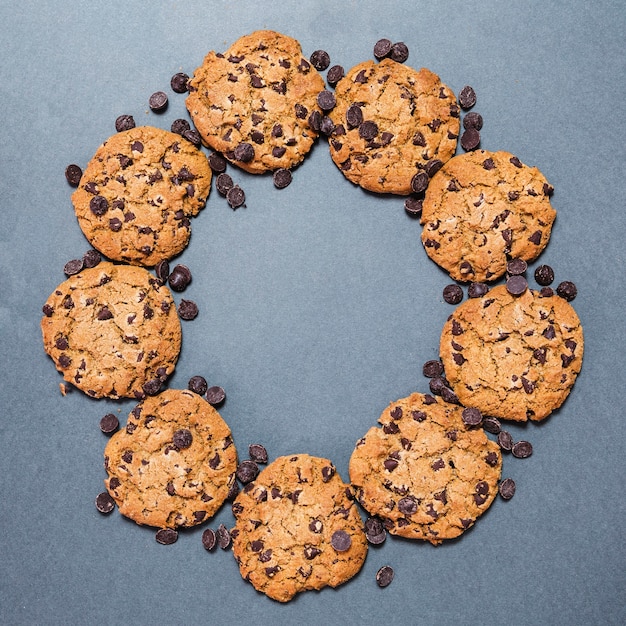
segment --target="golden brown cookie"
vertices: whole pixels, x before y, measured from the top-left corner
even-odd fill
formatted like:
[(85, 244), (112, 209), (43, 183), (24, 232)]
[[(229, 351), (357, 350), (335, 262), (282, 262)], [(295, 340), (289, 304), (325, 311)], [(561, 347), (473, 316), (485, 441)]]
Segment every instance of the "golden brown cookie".
[(289, 601), (297, 592), (330, 586), (335, 587), (347, 581), (361, 569), (367, 553), (367, 544), (362, 521), (347, 485), (343, 482), (330, 460), (301, 454), (277, 458), (260, 473), (254, 482), (248, 484), (237, 497), (232, 508), (237, 521), (233, 532), (233, 549), (242, 577), (250, 582), (259, 591), (280, 602)]
[(452, 157), (455, 152), (460, 125), (459, 110), (454, 93), (442, 83), (437, 75), (424, 68), (419, 71), (390, 59), (385, 59), (378, 63), (367, 61), (354, 66), (337, 85), (335, 91), (336, 107), (328, 114), (335, 126), (329, 139), (330, 154), (334, 162), (347, 179), (370, 191), (406, 195), (412, 192), (412, 181), (419, 173), (427, 185), (429, 172)]
[(147, 392), (156, 392), (164, 380), (173, 372), (181, 347), (181, 327), (172, 296), (168, 288), (160, 284), (150, 272), (140, 267), (103, 262), (93, 268), (85, 269), (60, 284), (50, 296), (43, 307), (42, 329), (44, 348), (66, 380), (92, 397), (122, 397), (141, 398)]
[(548, 243), (556, 213), (549, 202), (553, 189), (539, 170), (525, 165), (516, 157), (505, 151), (492, 152), (478, 150), (456, 156), (448, 161), (433, 177), (427, 189), (423, 203), (421, 221), (423, 225), (422, 242), (429, 257), (448, 272), (454, 280), (479, 282), (495, 280), (505, 273), (508, 258), (520, 258), (528, 262), (536, 259)]
[(463, 407), (448, 403), (429, 395), (415, 393), (389, 405), (379, 419), (381, 427), (373, 427), (357, 443), (350, 460), (350, 478), (360, 504), (371, 514), (381, 518), (389, 532), (406, 538), (426, 540), (435, 545), (458, 536), (473, 525), (478, 517), (488, 509), (496, 495), (501, 472), (501, 454), (498, 445), (487, 438), (483, 429), (466, 426), (462, 418)]
[(91, 244), (110, 259), (145, 266), (153, 266), (180, 253), (187, 246), (191, 233), (190, 218), (196, 216), (206, 203), (210, 190), (212, 173), (204, 153), (178, 134), (148, 126), (142, 126), (113, 135), (100, 146), (84, 171), (79, 187), (71, 196), (80, 227)]
[(206, 144), (246, 171), (257, 173), (292, 167), (301, 162), (310, 150), (319, 133), (308, 123), (312, 112), (322, 113), (317, 103), (317, 96), (324, 88), (324, 80), (318, 72), (303, 56), (299, 41), (270, 30), (260, 30), (240, 38), (224, 53), (209, 52), (188, 83), (189, 94), (186, 101), (186, 105), (195, 126)]
[(584, 346), (581, 323), (573, 307), (561, 297), (555, 295), (544, 297), (538, 292), (528, 289), (520, 296), (511, 295), (503, 284), (493, 288), (483, 297), (470, 299), (458, 306), (443, 327), (440, 342), (440, 354), (449, 383), (463, 405), (477, 407), (483, 414), (514, 421), (542, 420), (563, 403), (570, 391), (581, 368)]
[(105, 468), (108, 476), (105, 482), (106, 488), (117, 504), (121, 513), (139, 524), (162, 528), (173, 528), (194, 526), (211, 518), (224, 502), (235, 479), (237, 455), (229, 427), (214, 408), (201, 396), (189, 390), (168, 389), (139, 403), (129, 415), (126, 428), (114, 434), (104, 450)]

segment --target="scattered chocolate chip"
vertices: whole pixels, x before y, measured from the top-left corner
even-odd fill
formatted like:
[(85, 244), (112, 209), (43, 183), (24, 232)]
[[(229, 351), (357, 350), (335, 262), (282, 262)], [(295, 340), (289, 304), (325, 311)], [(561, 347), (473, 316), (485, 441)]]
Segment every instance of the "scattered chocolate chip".
[(263, 445), (259, 444), (250, 444), (248, 449), (249, 453), (250, 459), (256, 463), (260, 463), (264, 464), (268, 462), (268, 455), (267, 451)]
[(176, 542), (178, 538), (178, 533), (175, 529), (165, 528), (166, 529), (161, 529), (156, 532), (155, 538), (158, 543), (164, 545), (170, 545)]
[(569, 281), (563, 281), (557, 286), (556, 291), (557, 295), (569, 302), (575, 299), (577, 293), (577, 289), (574, 283)]
[(198, 305), (193, 301), (185, 299), (181, 299), (181, 301), (178, 306), (178, 313), (181, 319), (186, 321), (190, 321), (196, 318), (199, 313)]
[(431, 159), (426, 163), (425, 167), (425, 171), (429, 177), (433, 177), (441, 168), (443, 166), (443, 162), (439, 159)]
[(513, 444), (513, 440), (511, 434), (507, 431), (501, 429), (497, 436), (497, 442), (501, 449), (505, 451), (511, 451)]
[(170, 272), (170, 268), (168, 260), (160, 260), (155, 267), (155, 274), (157, 278), (161, 284), (165, 284), (168, 280)]
[(344, 77), (345, 73), (344, 68), (340, 65), (334, 65), (330, 67), (327, 73), (327, 82), (331, 87), (335, 87), (338, 82)]
[(224, 173), (220, 173), (216, 179), (216, 187), (218, 191), (221, 195), (226, 196), (228, 192), (234, 185), (233, 181), (230, 175)]
[(376, 580), (377, 584), (381, 589), (387, 586), (393, 581), (394, 575), (394, 571), (391, 566), (385, 565), (378, 570), (376, 574)]
[(240, 161), (245, 163), (253, 160), (255, 156), (255, 152), (254, 148), (251, 143), (245, 142), (241, 142), (235, 147), (233, 154), (235, 160)]
[(527, 264), (525, 260), (521, 258), (517, 258), (507, 261), (507, 272), (511, 275), (521, 275), (525, 273), (527, 269)]
[(159, 378), (155, 378), (150, 380), (143, 384), (142, 389), (144, 393), (148, 396), (154, 396), (158, 394), (161, 388), (162, 384), (162, 380)]
[(375, 58), (380, 60), (384, 58), (390, 54), (392, 47), (392, 43), (389, 39), (383, 38), (376, 42), (373, 51)]
[(291, 171), (285, 168), (280, 168), (273, 173), (273, 182), (274, 186), (278, 189), (282, 189), (288, 186), (292, 181), (292, 175)]
[(212, 386), (207, 390), (206, 394), (206, 398), (209, 403), (214, 406), (218, 406), (225, 401), (226, 396), (225, 392), (223, 388), (219, 386)]
[(74, 259), (67, 262), (64, 266), (64, 272), (67, 276), (71, 276), (79, 273), (83, 269), (84, 265), (83, 259)]
[(188, 91), (188, 86), (189, 77), (186, 73), (182, 72), (178, 72), (172, 76), (170, 83), (171, 89), (176, 93), (182, 94)]
[(477, 426), (481, 424), (483, 419), (482, 414), (478, 408), (472, 407), (465, 407), (462, 412), (462, 419), (464, 423), (468, 426)]
[(65, 176), (68, 183), (73, 187), (78, 187), (82, 176), (82, 170), (77, 164), (71, 164), (66, 167), (65, 172)]
[(463, 121), (463, 125), (464, 129), (473, 128), (478, 131), (482, 130), (483, 124), (483, 118), (479, 113), (475, 112), (469, 112), (464, 116)]
[(538, 284), (542, 286), (546, 286), (551, 284), (554, 280), (555, 277), (553, 267), (544, 264), (537, 267), (534, 274), (535, 279)]
[(243, 484), (247, 484), (255, 480), (259, 473), (259, 468), (256, 462), (252, 460), (243, 460), (238, 466), (236, 472), (236, 476)]
[(217, 537), (215, 531), (209, 528), (207, 528), (202, 535), (202, 544), (206, 551), (212, 551), (216, 547), (217, 543)]
[(404, 206), (405, 212), (410, 216), (415, 218), (419, 218), (422, 213), (423, 204), (423, 200), (415, 195), (410, 195), (405, 199)]
[(90, 248), (83, 256), (83, 266), (86, 268), (92, 268), (97, 266), (101, 262), (102, 258), (100, 253), (96, 250)]
[(515, 493), (516, 487), (514, 480), (510, 478), (506, 478), (501, 481), (499, 485), (499, 494), (503, 499), (508, 500), (512, 498)]
[(322, 50), (316, 50), (311, 54), (310, 59), (311, 64), (319, 71), (323, 71), (327, 69), (330, 64), (330, 56), (326, 51)]
[(333, 92), (327, 90), (323, 90), (318, 94), (317, 99), (317, 103), (321, 109), (325, 112), (331, 111), (336, 105), (336, 100), (335, 96)]
[(189, 379), (188, 384), (188, 389), (195, 393), (199, 395), (204, 395), (208, 389), (208, 385), (206, 380), (203, 376), (197, 375)]
[(467, 85), (460, 91), (458, 98), (459, 104), (461, 108), (465, 110), (469, 109), (475, 105), (476, 101), (476, 94), (474, 89), (471, 86)]
[(330, 136), (334, 132), (336, 127), (334, 123), (330, 117), (326, 115), (322, 117), (320, 124), (320, 132), (326, 136)]
[(485, 417), (482, 422), (482, 426), (486, 431), (496, 435), (501, 431), (501, 424), (499, 420), (494, 417)]
[(168, 280), (171, 289), (177, 292), (181, 292), (185, 290), (191, 282), (192, 278), (191, 272), (187, 266), (181, 264), (177, 264), (169, 275)]
[(472, 151), (476, 149), (480, 144), (480, 133), (474, 128), (470, 127), (463, 132), (460, 140), (462, 148), (466, 151)]
[(114, 414), (110, 413), (103, 416), (100, 421), (100, 428), (103, 433), (107, 435), (110, 435), (117, 431), (119, 427), (119, 420)]
[(489, 286), (487, 284), (480, 282), (472, 282), (468, 287), (468, 298), (478, 298), (482, 297), (487, 294), (489, 290)]
[(369, 517), (365, 522), (364, 527), (367, 540), (371, 545), (381, 545), (386, 539), (387, 534), (382, 520), (377, 517)]
[(429, 180), (428, 174), (424, 171), (420, 171), (413, 176), (411, 180), (411, 188), (414, 193), (419, 194), (425, 191), (428, 186)]
[(463, 298), (463, 292), (461, 287), (457, 284), (450, 284), (443, 288), (443, 298), (446, 303), (451, 304), (457, 304), (461, 302)]
[(429, 387), (431, 392), (436, 395), (441, 395), (443, 389), (447, 387), (447, 383), (446, 379), (441, 376), (436, 376), (431, 378), (429, 382)]
[(95, 501), (95, 505), (98, 511), (103, 514), (109, 514), (114, 510), (115, 506), (115, 502), (111, 495), (106, 491), (101, 493), (97, 496)]
[(212, 152), (208, 157), (209, 165), (213, 173), (220, 174), (226, 171), (227, 165), (227, 160), (221, 153), (217, 152)]
[(123, 132), (135, 128), (135, 123), (134, 118), (130, 115), (120, 115), (115, 122), (115, 127), (118, 132)]
[(180, 118), (174, 120), (171, 125), (170, 129), (172, 133), (178, 134), (182, 136), (184, 132), (190, 130), (191, 127), (189, 122), (184, 119)]
[(407, 60), (409, 56), (409, 52), (408, 48), (404, 42), (395, 42), (392, 46), (389, 54), (390, 58), (399, 63), (403, 63)]
[(183, 130), (182, 137), (197, 147), (200, 147), (201, 143), (201, 137), (199, 133), (196, 129), (190, 128), (191, 129)]
[(186, 429), (180, 429), (175, 431), (173, 435), (173, 443), (177, 448), (181, 449), (185, 449), (190, 447), (193, 441), (193, 436), (190, 430)]
[(168, 97), (166, 93), (162, 91), (157, 91), (152, 94), (149, 99), (149, 106), (152, 111), (157, 112), (161, 112), (165, 110), (168, 104)]
[(352, 541), (350, 535), (346, 531), (340, 530), (336, 530), (333, 534), (331, 538), (331, 544), (334, 549), (338, 552), (344, 552), (348, 550), (351, 546)]
[(443, 375), (444, 369), (441, 361), (437, 360), (430, 360), (425, 362), (423, 366), (423, 376), (430, 378), (439, 377)]
[(514, 457), (519, 458), (526, 458), (531, 456), (533, 450), (531, 442), (526, 441), (522, 440), (513, 444), (511, 451)]
[(551, 287), (545, 286), (540, 289), (539, 293), (540, 297), (551, 297), (554, 295), (554, 291)]
[(525, 277), (521, 275), (511, 275), (506, 282), (506, 288), (508, 292), (512, 295), (517, 296), (522, 295), (527, 289), (528, 285), (527, 281)]

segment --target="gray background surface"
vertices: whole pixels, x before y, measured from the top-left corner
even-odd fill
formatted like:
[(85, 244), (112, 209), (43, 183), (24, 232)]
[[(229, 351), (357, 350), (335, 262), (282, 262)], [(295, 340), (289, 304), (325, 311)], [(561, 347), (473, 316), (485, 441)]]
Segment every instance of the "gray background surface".
[[(624, 171), (626, 6), (621, 0), (392, 2), (318, 0), (270, 2), (237, 1), (87, 2), (6, 0), (0, 4), (0, 102), (3, 110), (0, 149), (0, 355), (3, 377), (0, 396), (0, 622), (4, 624), (224, 624), (228, 623), (325, 624), (617, 624), (625, 621), (624, 513)], [(504, 459), (504, 475), (515, 478), (519, 490), (509, 503), (498, 498), (486, 515), (460, 540), (438, 547), (390, 538), (381, 548), (371, 549), (361, 574), (340, 588), (302, 594), (286, 606), (271, 601), (243, 581), (229, 552), (205, 553), (200, 542), (202, 527), (182, 533), (176, 545), (157, 545), (153, 530), (136, 526), (119, 515), (101, 516), (92, 503), (103, 487), (101, 416), (114, 411), (124, 423), (133, 402), (92, 401), (77, 391), (62, 398), (58, 385), (61, 379), (42, 347), (39, 326), (42, 303), (63, 278), (63, 264), (89, 249), (74, 217), (63, 169), (72, 161), (84, 166), (123, 112), (164, 129), (185, 113), (184, 98), (168, 89), (171, 75), (181, 70), (191, 74), (211, 48), (221, 52), (240, 36), (265, 27), (299, 38), (306, 56), (321, 47), (346, 68), (371, 57), (373, 45), (381, 36), (408, 44), (410, 66), (433, 69), (456, 93), (467, 83), (475, 87), (483, 120), (482, 148), (509, 151), (541, 169), (556, 190), (552, 203), (558, 212), (551, 242), (540, 260), (554, 266), (558, 280), (574, 280), (580, 292), (574, 304), (585, 328), (586, 350), (582, 373), (566, 404), (542, 425), (510, 426), (515, 437), (529, 439), (536, 450), (529, 460)], [(426, 257), (419, 240), (420, 224), (405, 214), (401, 198), (373, 196), (346, 182), (320, 141), (286, 190), (275, 191), (270, 178), (229, 171), (247, 193), (247, 207), (233, 212), (215, 191), (194, 224), (191, 245), (178, 259), (190, 267), (195, 279), (183, 296), (199, 303), (200, 317), (183, 325), (184, 348), (170, 386), (183, 388), (195, 373), (225, 388), (229, 397), (221, 412), (232, 428), (242, 459), (250, 442), (265, 443), (272, 458), (300, 451), (331, 458), (346, 481), (351, 449), (391, 401), (428, 387), (420, 367), (436, 355), (440, 329), (451, 310), (440, 295), (449, 278)], [(170, 94), (170, 108), (162, 116), (148, 112), (147, 97), (159, 88)], [(378, 590), (373, 577), (382, 564), (392, 564), (397, 576), (389, 588)], [(208, 525), (234, 522), (227, 506)]]

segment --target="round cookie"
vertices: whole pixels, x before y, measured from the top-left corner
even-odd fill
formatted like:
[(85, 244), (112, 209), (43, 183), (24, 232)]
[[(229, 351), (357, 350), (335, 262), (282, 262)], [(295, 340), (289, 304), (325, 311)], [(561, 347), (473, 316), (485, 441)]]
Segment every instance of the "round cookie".
[(302, 55), (301, 46), (297, 40), (273, 31), (261, 30), (239, 38), (225, 53), (209, 52), (188, 83), (189, 94), (186, 101), (186, 105), (195, 126), (206, 144), (226, 157), (230, 161), (250, 173), (259, 173), (293, 167), (302, 161), (311, 148), (318, 134), (308, 118), (313, 114), (321, 116), (321, 110), (317, 102), (317, 96), (325, 87), (323, 77)]
[(105, 447), (106, 488), (117, 504), (121, 513), (139, 524), (162, 528), (173, 528), (194, 526), (211, 518), (223, 504), (235, 479), (237, 455), (229, 427), (214, 408), (198, 394), (188, 390), (168, 389), (139, 403), (129, 415), (126, 428), (115, 433)]
[(123, 397), (142, 398), (146, 389), (157, 391), (163, 381), (173, 372), (181, 347), (181, 325), (171, 293), (167, 287), (160, 284), (150, 272), (141, 267), (103, 262), (93, 268), (85, 269), (69, 278), (57, 287), (44, 304), (41, 325), (44, 348), (66, 380), (92, 397), (118, 398)]
[(357, 443), (349, 464), (350, 478), (358, 500), (368, 512), (381, 518), (389, 532), (406, 538), (426, 540), (435, 545), (458, 536), (473, 525), (478, 517), (488, 509), (497, 493), (502, 461), (499, 446), (487, 438), (482, 428), (467, 427), (462, 420), (462, 407), (447, 403), (432, 396), (415, 393), (389, 405), (378, 420), (383, 427), (373, 427)]
[(512, 296), (503, 284), (493, 288), (484, 297), (469, 299), (458, 306), (444, 325), (440, 340), (440, 355), (444, 366), (446, 378), (463, 405), (477, 407), (483, 414), (514, 421), (542, 420), (563, 403), (570, 391), (581, 368), (584, 346), (581, 323), (572, 306), (562, 298), (556, 295), (544, 297), (541, 293), (528, 289), (520, 296)]
[(427, 172), (450, 159), (455, 153), (460, 125), (459, 110), (454, 93), (442, 83), (437, 75), (424, 68), (419, 71), (390, 59), (384, 59), (379, 64), (368, 60), (353, 67), (337, 85), (335, 91), (336, 105), (329, 115), (334, 125), (329, 141), (330, 157), (347, 179), (369, 191), (405, 195), (411, 194), (413, 177), (417, 174)]
[(196, 216), (205, 204), (210, 192), (212, 173), (205, 154), (191, 143), (177, 134), (149, 126), (142, 126), (115, 134), (100, 146), (84, 171), (79, 187), (71, 196), (80, 227), (91, 244), (110, 259), (145, 266), (153, 266), (182, 252), (188, 243), (191, 233), (190, 218)]
[(458, 155), (448, 161), (433, 177), (426, 191), (423, 203), (421, 221), (423, 227), (422, 242), (429, 257), (448, 272), (454, 280), (479, 282), (496, 280), (505, 273), (508, 258), (520, 258), (528, 262), (535, 259), (547, 245), (556, 213), (549, 202), (553, 189), (539, 170), (525, 165), (516, 157), (505, 151), (492, 152), (478, 150)]
[(234, 555), (238, 563), (242, 577), (252, 583), (255, 589), (280, 602), (288, 602), (297, 592), (330, 586), (335, 587), (347, 581), (361, 569), (367, 553), (367, 542), (362, 521), (351, 495), (349, 486), (344, 483), (329, 460), (301, 454), (277, 458), (260, 473), (254, 482), (248, 484), (237, 497), (232, 508), (237, 521), (232, 533)]

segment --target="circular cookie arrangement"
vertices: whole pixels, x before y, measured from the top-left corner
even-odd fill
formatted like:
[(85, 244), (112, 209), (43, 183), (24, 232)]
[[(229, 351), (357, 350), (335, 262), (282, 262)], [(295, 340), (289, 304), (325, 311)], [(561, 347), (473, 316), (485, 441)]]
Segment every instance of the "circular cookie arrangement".
[[(534, 271), (540, 291), (530, 289), (524, 273), (547, 245), (556, 213), (549, 202), (554, 189), (540, 172), (507, 152), (479, 150), (482, 116), (472, 111), (477, 95), (468, 85), (456, 96), (432, 71), (407, 67), (408, 47), (383, 38), (374, 45), (375, 61), (363, 61), (346, 72), (321, 49), (305, 58), (296, 39), (263, 29), (240, 38), (224, 53), (209, 52), (191, 78), (181, 71), (171, 78), (172, 90), (186, 95), (186, 106), (193, 123), (177, 118), (169, 132), (148, 126), (136, 127), (131, 115), (116, 119), (116, 133), (102, 144), (84, 171), (73, 163), (65, 171), (79, 225), (95, 249), (65, 265), (67, 277), (45, 302), (41, 324), (44, 348), (67, 382), (94, 398), (134, 398), (139, 401), (121, 431), (115, 415), (104, 415), (99, 426), (111, 438), (104, 450), (106, 490), (95, 499), (99, 512), (118, 511), (138, 524), (156, 527), (158, 543), (175, 543), (178, 529), (206, 523), (229, 500), (236, 525), (203, 530), (202, 545), (207, 551), (231, 548), (243, 578), (270, 598), (285, 603), (301, 591), (339, 586), (362, 568), (370, 545), (383, 544), (388, 533), (437, 545), (469, 530), (499, 495), (506, 501), (515, 494), (515, 481), (502, 477), (503, 451), (524, 459), (533, 453), (529, 441), (515, 441), (499, 420), (543, 420), (565, 401), (581, 368), (584, 343), (580, 321), (569, 302), (577, 295), (573, 283), (564, 281), (553, 291), (554, 271), (545, 264)], [(415, 393), (392, 402), (356, 445), (349, 461), (350, 483), (344, 483), (330, 460), (303, 454), (279, 457), (268, 464), (268, 453), (259, 443), (249, 446), (249, 459), (239, 460), (230, 429), (214, 407), (225, 401), (225, 391), (194, 375), (187, 390), (161, 389), (176, 364), (181, 348), (181, 320), (193, 320), (198, 306), (183, 298), (177, 308), (169, 288), (182, 293), (191, 280), (190, 269), (178, 263), (170, 272), (169, 262), (189, 244), (191, 219), (205, 206), (212, 181), (234, 210), (245, 203), (245, 194), (226, 171), (229, 164), (253, 174), (271, 173), (275, 188), (284, 188), (319, 136), (327, 137), (331, 159), (346, 179), (370, 192), (403, 196), (406, 213), (421, 218), (423, 247), (431, 259), (467, 288), (468, 301), (457, 282), (443, 288), (443, 299), (457, 307), (444, 325), (440, 338), (440, 359), (424, 363), (430, 394)], [(379, 569), (375, 579), (381, 589), (393, 582), (394, 570), (387, 564)], [(167, 106), (167, 93), (158, 91), (148, 100), (155, 113)], [(504, 276), (506, 285), (489, 285)], [(358, 507), (370, 514), (364, 523)], [(466, 153), (455, 156), (458, 142)]]

